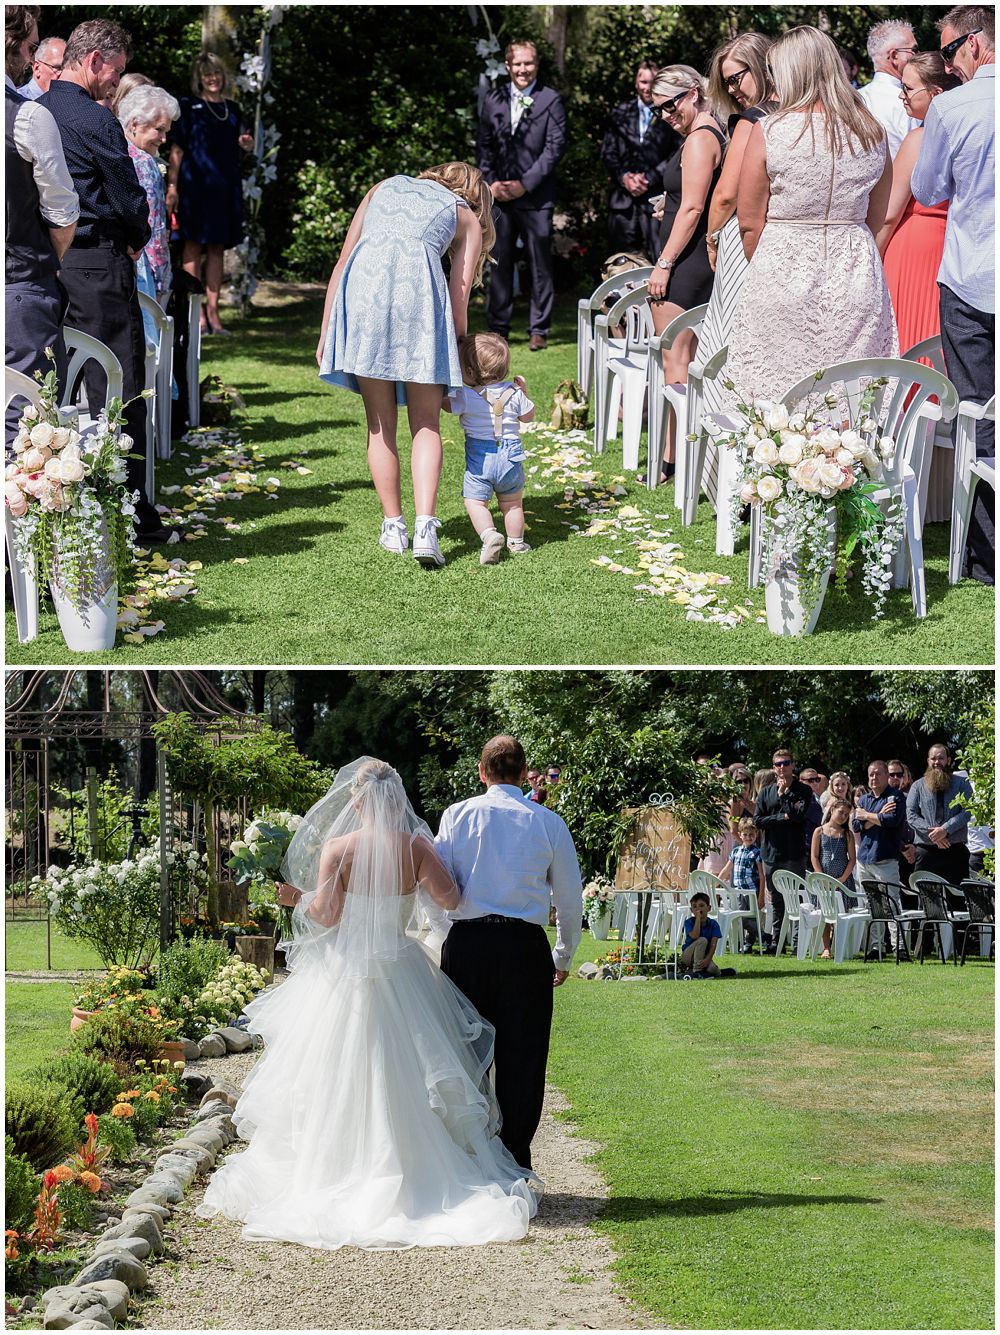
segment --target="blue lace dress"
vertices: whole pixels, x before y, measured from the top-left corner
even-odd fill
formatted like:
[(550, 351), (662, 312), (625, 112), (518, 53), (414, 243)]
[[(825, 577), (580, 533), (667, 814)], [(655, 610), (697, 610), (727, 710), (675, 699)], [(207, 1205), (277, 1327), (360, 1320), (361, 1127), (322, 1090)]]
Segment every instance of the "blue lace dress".
[(446, 393), (458, 390), (462, 384), (457, 342), (442, 259), (456, 234), (456, 208), (463, 205), (453, 193), (438, 182), (396, 175), (383, 182), (369, 200), (361, 235), (346, 264), (334, 299), (319, 377), (329, 383), (359, 392), (357, 377), (396, 381), (396, 403), (405, 404), (405, 382), (442, 385)]

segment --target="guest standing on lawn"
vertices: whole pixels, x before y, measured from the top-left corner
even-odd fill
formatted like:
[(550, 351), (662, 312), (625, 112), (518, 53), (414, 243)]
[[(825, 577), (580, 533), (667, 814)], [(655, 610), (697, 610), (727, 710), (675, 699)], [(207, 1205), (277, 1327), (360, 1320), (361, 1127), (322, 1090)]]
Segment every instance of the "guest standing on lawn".
[[(412, 441), (411, 465), (416, 516), (412, 556), (424, 566), (444, 565), (437, 535), (436, 505), (443, 460), (440, 419), (445, 395), (460, 392), (463, 384), (457, 341), (467, 333), (468, 303), (473, 284), (480, 281), (495, 240), (492, 193), (477, 169), (462, 162), (430, 168), (419, 177), (394, 176), (373, 186), (357, 209), (329, 282), (316, 356), (322, 380), (362, 394), (368, 426), (368, 462), (384, 516), (379, 542), (390, 553), (405, 554), (410, 550), (408, 529), (402, 510), (397, 433), (398, 406), (406, 405)], [(441, 258), (450, 254), (450, 279), (446, 282)]]
[(935, 744), (928, 752), (926, 774), (913, 785), (906, 799), (906, 818), (915, 835), (916, 871), (938, 874), (955, 886), (969, 873), (969, 854), (967, 842), (970, 814), (967, 808), (957, 804), (956, 799), (961, 797), (970, 802), (974, 794), (966, 776), (952, 774), (953, 759), (947, 745)]
[(189, 275), (204, 282), (206, 300), (202, 315), (202, 333), (225, 334), (218, 311), (225, 250), (239, 244), (244, 236), (241, 154), (254, 150), (254, 138), (242, 120), (238, 105), (224, 96), (227, 86), (226, 68), (218, 57), (205, 51), (194, 62), (192, 78), (193, 96), (180, 98), (180, 117), (170, 136), (171, 147), (167, 201), (168, 212), (177, 214), (183, 245), (182, 266)]

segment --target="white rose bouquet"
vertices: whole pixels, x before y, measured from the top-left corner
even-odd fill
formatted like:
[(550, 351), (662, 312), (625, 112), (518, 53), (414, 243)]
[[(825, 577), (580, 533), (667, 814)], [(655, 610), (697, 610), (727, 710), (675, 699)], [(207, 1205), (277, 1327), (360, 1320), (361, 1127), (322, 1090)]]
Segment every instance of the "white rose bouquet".
[(615, 892), (613, 885), (603, 877), (598, 877), (586, 884), (583, 890), (583, 907), (588, 923), (592, 926), (598, 922), (612, 910), (614, 904)]
[(101, 597), (116, 580), (121, 590), (133, 564), (135, 502), (138, 494), (127, 490), (125, 457), (132, 449), (134, 441), (120, 430), (125, 405), (117, 397), (98, 418), (94, 429), (81, 436), (76, 418), (64, 419), (57, 406), (58, 388), (54, 369), (40, 380), (41, 409), (30, 403), (25, 407), (13, 446), (14, 458), (5, 468), (5, 504), (14, 522), (18, 560), (26, 569), (35, 561), (39, 583), (45, 585), (56, 570), (72, 603)]
[[(765, 570), (771, 571), (782, 558), (796, 560), (805, 602), (814, 605), (823, 571), (836, 561), (840, 585), (846, 580), (849, 559), (859, 544), (863, 555), (862, 582), (873, 604), (873, 619), (882, 614), (891, 580), (891, 566), (903, 532), (901, 507), (894, 504), (884, 513), (870, 497), (882, 487), (882, 468), (895, 454), (895, 441), (878, 433), (878, 424), (870, 415), (876, 392), (888, 382), (883, 379), (871, 381), (862, 399), (857, 424), (849, 429), (829, 419), (840, 403), (837, 395), (828, 392), (821, 408), (790, 414), (785, 404), (763, 401), (738, 404), (746, 425), (716, 442), (737, 452), (738, 466), (731, 521), (735, 526), (741, 508), (748, 503), (762, 508)], [(837, 515), (836, 531), (832, 535), (825, 514), (832, 505)]]

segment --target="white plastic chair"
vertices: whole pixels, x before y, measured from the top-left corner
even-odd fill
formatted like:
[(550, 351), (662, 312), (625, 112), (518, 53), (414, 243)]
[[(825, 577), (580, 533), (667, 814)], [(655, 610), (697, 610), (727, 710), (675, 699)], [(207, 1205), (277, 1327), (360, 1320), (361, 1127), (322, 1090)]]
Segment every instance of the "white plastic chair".
[[(150, 384), (148, 354), (146, 387), (155, 389), (155, 398), (151, 400), (148, 421), (155, 424), (155, 457), (167, 461), (172, 455), (171, 437), (172, 382), (173, 378), (173, 343), (174, 319), (166, 314), (157, 302), (145, 294), (139, 293), (140, 305), (155, 323), (158, 335), (158, 343), (155, 349), (153, 384)], [(151, 409), (155, 403), (155, 414)]]
[[(623, 409), (622, 435), (624, 467), (629, 471), (637, 468), (647, 374), (646, 351), (653, 332), (652, 319), (646, 297), (646, 288), (644, 284), (618, 298), (607, 313), (596, 316), (594, 323), (594, 423), (593, 449), (598, 455), (604, 452), (607, 442), (617, 437), (619, 401)], [(625, 338), (611, 339), (610, 328), (625, 323)]]
[[(928, 421), (926, 448), (928, 457), (920, 489), (921, 512), (925, 522), (947, 522), (951, 514), (953, 460), (954, 462), (952, 431), (948, 421)], [(940, 334), (916, 343), (900, 355), (903, 360), (912, 361), (926, 360), (933, 369), (947, 376)]]
[(797, 941), (800, 958), (804, 958), (803, 949), (811, 944), (815, 955), (815, 929), (821, 919), (818, 911), (813, 908), (807, 892), (804, 879), (789, 871), (780, 869), (773, 872), (772, 879), (775, 888), (782, 897), (785, 909), (776, 945), (776, 955), (780, 955), (785, 943), (792, 945), (793, 931)]
[(729, 949), (734, 926), (738, 928), (744, 916), (752, 916), (739, 909), (736, 903), (731, 898), (732, 892), (729, 886), (714, 874), (699, 870), (690, 872), (688, 887), (688, 901), (697, 892), (708, 894), (712, 907), (709, 915), (718, 922), (722, 934), (716, 956), (720, 956)]
[(188, 390), (188, 414), (189, 426), (193, 429), (200, 426), (200, 370), (201, 348), (201, 309), (204, 299), (203, 293), (190, 293), (188, 303), (188, 343), (186, 365), (186, 374)]
[[(954, 418), (958, 405), (957, 394), (949, 379), (931, 368), (898, 358), (852, 360), (830, 367), (818, 380), (814, 375), (802, 379), (783, 395), (781, 402), (792, 411), (809, 398), (835, 388), (845, 398), (851, 422), (858, 421), (862, 397), (871, 379), (886, 378), (888, 383), (876, 390), (869, 414), (878, 424), (870, 437), (892, 436), (897, 446), (891, 460), (883, 466), (884, 485), (870, 497), (876, 503), (887, 504), (895, 498), (902, 503), (906, 536), (896, 560), (892, 587), (901, 588), (910, 582), (915, 616), (926, 617), (926, 594), (922, 545), (923, 518), (919, 502), (920, 489), (926, 490), (924, 474), (930, 458), (927, 447), (928, 423)], [(749, 578), (751, 588), (761, 583), (762, 547), (760, 507), (752, 507)], [(929, 402), (936, 395), (938, 403)]]
[(949, 584), (957, 584), (960, 579), (970, 524), (976, 485), (982, 483), (996, 489), (996, 457), (976, 458), (976, 423), (984, 420), (995, 421), (995, 396), (982, 406), (964, 400), (959, 406), (955, 438), (954, 475), (949, 562)]
[(689, 330), (700, 333), (707, 305), (700, 305), (680, 314), (658, 336), (654, 334), (649, 343), (647, 361), (648, 418), (647, 427), (647, 486), (651, 489), (658, 485), (665, 451), (666, 427), (669, 416), (673, 416), (675, 427), (675, 506), (685, 511), (685, 496), (684, 483), (689, 474), (688, 456), (689, 452), (688, 434), (701, 417), (701, 381), (699, 377), (684, 383), (666, 384), (663, 371), (662, 352), (670, 349), (679, 335)]
[(807, 893), (816, 897), (825, 924), (831, 925), (833, 929), (834, 961), (839, 963), (857, 953), (863, 940), (865, 926), (871, 916), (866, 912), (848, 910), (842, 897), (843, 885), (834, 878), (823, 873), (809, 872), (806, 876)]
[[(65, 401), (60, 406), (60, 412), (65, 415), (79, 415), (81, 428), (95, 421), (102, 408), (106, 409), (112, 398), (123, 396), (123, 370), (117, 355), (101, 341), (82, 331), (65, 325), (63, 330), (68, 360), (65, 382)], [(74, 391), (88, 361), (95, 361), (104, 372), (107, 382), (105, 402), (102, 406), (88, 402), (86, 413), (79, 413), (74, 400)]]
[(611, 293), (622, 293), (636, 284), (646, 282), (652, 271), (651, 267), (645, 267), (626, 271), (602, 282), (588, 297), (578, 300), (577, 323), (577, 381), (588, 399), (593, 382), (594, 354), (594, 321)]
[[(699, 495), (708, 472), (707, 464), (709, 448), (715, 452), (716, 492), (716, 555), (731, 556), (735, 553), (735, 537), (731, 519), (737, 467), (736, 454), (731, 448), (717, 442), (742, 429), (746, 420), (734, 410), (730, 412), (715, 412), (703, 415), (700, 425), (697, 453), (693, 460), (692, 493), (694, 498), (691, 515), (692, 523)], [(716, 352), (704, 365), (690, 368), (701, 377), (702, 385), (719, 378), (728, 360), (728, 346)]]
[[(11, 582), (18, 639), (22, 645), (31, 641), (38, 636), (39, 597), (35, 564), (32, 559), (29, 569), (23, 568), (18, 558), (13, 519), (5, 505), (5, 536), (7, 563)], [(37, 382), (20, 372), (5, 367), (5, 413), (13, 401), (23, 399), (40, 409), (42, 405)]]

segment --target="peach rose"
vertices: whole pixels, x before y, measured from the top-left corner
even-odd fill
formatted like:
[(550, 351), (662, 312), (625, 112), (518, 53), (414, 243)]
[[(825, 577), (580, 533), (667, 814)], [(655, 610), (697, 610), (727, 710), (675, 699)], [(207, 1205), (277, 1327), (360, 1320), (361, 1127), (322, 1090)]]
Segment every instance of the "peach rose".
[(5, 483), (5, 505), (13, 518), (23, 517), (28, 508), (28, 499), (16, 483), (9, 481)]

